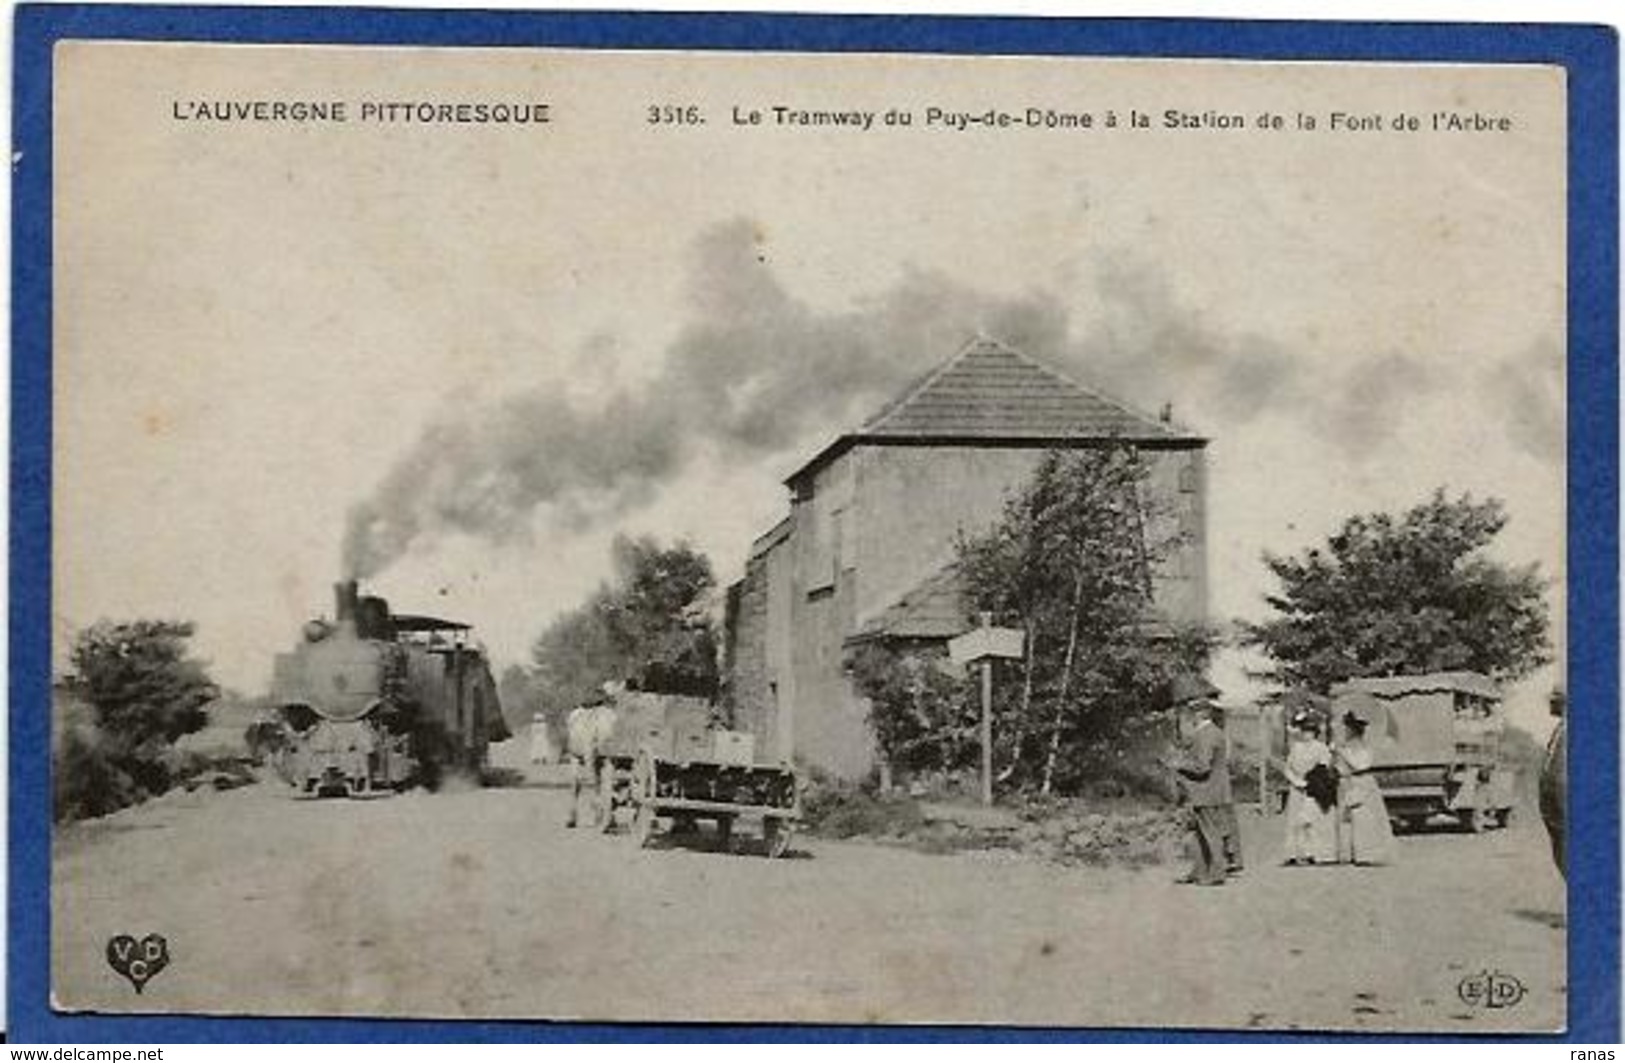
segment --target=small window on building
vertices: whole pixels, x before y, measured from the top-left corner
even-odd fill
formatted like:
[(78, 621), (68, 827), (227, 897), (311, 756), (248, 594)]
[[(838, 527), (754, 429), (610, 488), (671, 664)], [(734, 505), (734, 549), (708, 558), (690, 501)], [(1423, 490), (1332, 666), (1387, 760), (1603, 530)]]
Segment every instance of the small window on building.
[(806, 582), (809, 599), (821, 591), (832, 591), (842, 564), (843, 540), (845, 535), (846, 513), (845, 509), (835, 509), (819, 515), (811, 529), (812, 537), (810, 552), (807, 559)]
[(1189, 460), (1180, 468), (1178, 478), (1178, 490), (1183, 493), (1195, 493), (1197, 489), (1198, 473), (1197, 466), (1194, 460)]

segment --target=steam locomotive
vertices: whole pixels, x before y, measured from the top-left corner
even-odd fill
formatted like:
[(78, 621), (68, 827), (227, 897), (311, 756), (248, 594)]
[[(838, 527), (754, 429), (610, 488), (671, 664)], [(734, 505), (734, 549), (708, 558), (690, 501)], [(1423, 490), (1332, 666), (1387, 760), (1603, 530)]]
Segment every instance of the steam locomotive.
[(337, 584), (335, 619), (316, 619), (305, 624), (299, 645), (275, 658), (271, 694), (287, 741), (279, 762), (284, 777), (301, 792), (323, 796), (352, 796), (401, 788), (418, 783), (435, 787), (447, 771), (474, 774), (484, 767), (488, 743), (508, 738), (487, 657), (466, 624), (427, 616), (392, 613), (384, 598), (361, 595), (355, 580)]

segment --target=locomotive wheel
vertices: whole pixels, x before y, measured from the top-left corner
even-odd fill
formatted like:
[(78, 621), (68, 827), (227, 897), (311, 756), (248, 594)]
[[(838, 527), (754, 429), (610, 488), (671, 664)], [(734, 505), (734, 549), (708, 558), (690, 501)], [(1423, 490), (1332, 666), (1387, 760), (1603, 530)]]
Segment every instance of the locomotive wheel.
[(789, 851), (793, 832), (790, 823), (769, 816), (764, 822), (764, 838), (767, 856), (772, 859), (783, 858)]

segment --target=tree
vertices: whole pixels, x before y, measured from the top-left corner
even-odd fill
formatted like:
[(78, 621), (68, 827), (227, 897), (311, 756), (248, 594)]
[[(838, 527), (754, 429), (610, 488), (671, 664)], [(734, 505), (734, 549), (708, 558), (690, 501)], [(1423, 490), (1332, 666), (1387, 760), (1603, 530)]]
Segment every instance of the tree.
[(1212, 640), (1204, 629), (1173, 624), (1157, 617), (1153, 601), (1155, 567), (1182, 543), (1181, 533), (1159, 531), (1170, 524), (1148, 485), (1149, 469), (1140, 451), (1128, 444), (1047, 452), (1029, 483), (1007, 501), (1001, 520), (984, 535), (963, 538), (959, 550), (959, 565), (970, 609), (993, 614), (993, 622), (1026, 630), (1029, 657), (1019, 668), (1019, 694), (1010, 695), (1008, 681), (996, 710), (997, 732), (1005, 736), (1001, 780), (1036, 784), (1048, 794), (1073, 754), (1116, 735), (1125, 721), (1143, 716), (1160, 705), (1173, 676), (1201, 670)]
[(619, 536), (613, 546), (614, 579), (602, 585), (583, 605), (557, 618), (543, 631), (532, 648), (532, 679), (548, 712), (559, 713), (594, 697), (605, 681), (621, 681), (636, 689), (710, 697), (716, 695), (719, 679), (716, 636), (710, 610), (715, 578), (709, 560), (683, 542), (664, 548), (652, 539)]
[(1426, 502), (1397, 517), (1382, 512), (1351, 517), (1325, 544), (1294, 558), (1265, 554), (1265, 564), (1280, 582), (1282, 590), (1265, 598), (1277, 616), (1245, 627), (1245, 639), (1268, 655), (1275, 664), (1265, 675), (1287, 688), (1303, 687), (1324, 694), (1336, 683), (1359, 677), (1471, 670), (1505, 681), (1522, 677), (1550, 660), (1547, 583), (1536, 564), (1512, 567), (1491, 560), (1484, 552), (1509, 519), (1500, 500), (1448, 499), (1441, 488)]
[(867, 641), (847, 656), (846, 665), (855, 689), (870, 702), (870, 720), (887, 766), (905, 771), (940, 771), (946, 773), (975, 765), (978, 754), (979, 717), (963, 676), (944, 671), (939, 660), (895, 646)]
[(189, 655), (187, 643), (195, 628), (188, 622), (140, 620), (128, 622), (100, 622), (78, 633), (69, 654), (71, 670), (61, 685), (70, 697), (89, 707), (91, 719), (74, 722), (62, 751), (59, 797), (84, 813), (98, 814), (167, 789), (171, 782), (169, 749), (178, 738), (201, 729), (209, 721), (205, 707), (220, 695), (202, 663)]

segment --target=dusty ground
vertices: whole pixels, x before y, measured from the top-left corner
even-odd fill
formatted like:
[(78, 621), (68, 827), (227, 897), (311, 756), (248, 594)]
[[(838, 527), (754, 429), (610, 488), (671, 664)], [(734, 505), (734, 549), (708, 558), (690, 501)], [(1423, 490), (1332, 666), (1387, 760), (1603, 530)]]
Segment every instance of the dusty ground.
[[(1400, 839), (1400, 865), (1382, 869), (1273, 867), (1278, 821), (1246, 821), (1251, 866), (1242, 878), (1216, 890), (1172, 885), (1176, 869), (1060, 869), (1007, 854), (926, 855), (873, 844), (798, 839), (796, 858), (778, 861), (685, 848), (636, 849), (630, 839), (562, 828), (567, 797), (557, 789), (521, 788), (351, 801), (302, 801), (273, 783), (236, 791), (175, 796), (60, 832), (55, 857), (54, 990), (59, 1006), (79, 1010), (522, 1018), (784, 1020), (1438, 1030), (1560, 1029), (1564, 1014), (1564, 892), (1535, 819), (1480, 837), (1444, 833)], [(111, 935), (165, 934), (173, 960), (137, 997), (103, 958)], [(1462, 1003), (1457, 983), (1486, 969), (1515, 976), (1528, 991), (1517, 1006), (1493, 1010)]]

